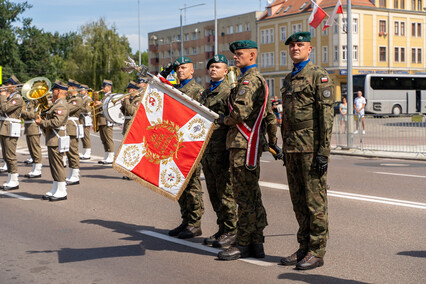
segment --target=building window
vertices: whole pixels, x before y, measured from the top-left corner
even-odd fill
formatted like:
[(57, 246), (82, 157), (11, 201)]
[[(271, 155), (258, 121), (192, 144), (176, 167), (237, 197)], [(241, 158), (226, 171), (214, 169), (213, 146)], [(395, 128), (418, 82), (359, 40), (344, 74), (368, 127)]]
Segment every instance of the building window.
[(384, 8), (386, 8), (386, 0), (379, 0), (379, 7)]
[(250, 31), (250, 23), (247, 23), (246, 26), (246, 31)]
[(347, 20), (346, 18), (342, 18), (342, 33), (346, 33), (347, 31)]
[(395, 47), (394, 54), (394, 60), (395, 62), (399, 62), (399, 48), (397, 47)]
[(411, 55), (412, 59), (412, 63), (416, 63), (416, 48), (412, 48), (412, 57)]
[(240, 24), (238, 26), (238, 33), (244, 32), (243, 31), (243, 26), (244, 25)]
[(264, 44), (265, 42), (265, 31), (263, 30), (261, 30), (261, 43)]
[(228, 29), (228, 34), (233, 34), (234, 32), (234, 27), (233, 26), (229, 26)]
[(302, 30), (302, 24), (294, 24), (296, 25), (292, 25), (292, 34), (296, 33), (297, 32), (301, 32)]
[(400, 0), (400, 9), (405, 9), (405, 0)]
[(342, 60), (345, 61), (347, 60), (347, 45), (343, 45), (342, 48)]
[(338, 46), (334, 46), (334, 60), (336, 63), (339, 59), (339, 50)]
[(422, 63), (422, 49), (420, 48), (412, 48), (412, 63)]
[(415, 37), (416, 35), (416, 23), (412, 23), (412, 37)]
[(405, 62), (405, 49), (406, 48), (402, 47), (400, 49), (400, 60), (401, 62)]
[(314, 65), (315, 63), (316, 65), (316, 60), (315, 47), (313, 47), (311, 52), (310, 55), (310, 59)]
[(394, 34), (395, 36), (399, 36), (399, 23), (400, 22), (396, 21), (394, 23)]
[(328, 63), (328, 48), (327, 46), (323, 46), (322, 49), (322, 62), (326, 63), (327, 61)]
[(309, 30), (311, 37), (311, 38), (315, 37), (315, 28), (314, 28), (311, 26), (309, 26)]
[(358, 20), (357, 18), (353, 18), (353, 33), (356, 34), (358, 33)]
[(387, 56), (386, 51), (386, 47), (382, 46), (380, 47), (379, 48), (379, 61), (382, 62), (386, 62), (386, 58)]
[(284, 27), (280, 27), (280, 40), (282, 41), (286, 41), (287, 37), (286, 28), (284, 25)]
[(273, 67), (274, 65), (274, 54), (273, 52), (270, 52), (266, 53), (262, 53), (261, 58), (261, 67), (267, 68), (269, 67)]
[(415, 7), (416, 2), (417, 1), (413, 0), (411, 2), (411, 9), (414, 10), (415, 10), (416, 6)]
[(281, 51), (280, 54), (280, 65), (283, 66), (287, 66), (287, 51)]
[(379, 33), (385, 33), (387, 32), (386, 25), (386, 21), (384, 20), (379, 20)]
[(184, 40), (187, 41), (189, 41), (189, 34), (185, 34), (184, 36)]
[(422, 9), (422, 0), (418, 0), (418, 9), (416, 10), (421, 11)]
[(274, 41), (274, 29), (270, 29), (270, 43), (273, 43)]
[(194, 31), (192, 39), (195, 40), (197, 39), (197, 33), (195, 32)]
[(421, 29), (422, 31), (421, 27), (421, 23), (417, 23), (417, 37), (421, 37), (422, 35)]
[(187, 48), (185, 48), (184, 52), (185, 50), (185, 54), (186, 56), (189, 55), (189, 49)]
[(339, 30), (339, 25), (338, 24), (334, 24), (333, 26), (334, 30), (334, 34), (338, 34)]
[(328, 29), (324, 29), (324, 27), (326, 23), (324, 20), (322, 24), (323, 29), (322, 34), (324, 36), (325, 36), (329, 33), (328, 32), (327, 33)]
[(422, 63), (422, 50), (423, 49), (419, 48), (417, 50), (417, 63)]
[(398, 1), (400, 0), (394, 0), (394, 9), (398, 9)]
[(268, 29), (266, 30), (265, 31), (265, 43), (269, 43), (269, 29)]
[(274, 93), (275, 89), (274, 91), (274, 79), (266, 79), (267, 84), (269, 93), (269, 97), (273, 98), (275, 96)]
[(272, 29), (261, 30), (261, 42), (262, 44), (266, 44), (273, 43), (274, 41), (274, 30)]
[(405, 22), (400, 22), (400, 36), (405, 36)]
[(353, 59), (354, 61), (358, 61), (358, 47), (357, 45), (353, 45)]
[(192, 51), (192, 55), (196, 55), (197, 53), (197, 48), (193, 48)]

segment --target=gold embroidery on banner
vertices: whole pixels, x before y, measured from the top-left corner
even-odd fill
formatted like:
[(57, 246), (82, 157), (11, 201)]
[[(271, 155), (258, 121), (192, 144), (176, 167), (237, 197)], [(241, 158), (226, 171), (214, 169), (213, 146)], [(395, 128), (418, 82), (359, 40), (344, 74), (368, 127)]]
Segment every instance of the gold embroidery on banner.
[(180, 173), (178, 169), (175, 167), (171, 167), (173, 168), (166, 169), (161, 172), (161, 177), (160, 175), (161, 182), (165, 188), (171, 188), (178, 185), (181, 181), (182, 178)]
[(147, 135), (143, 137), (143, 142), (146, 148), (146, 157), (149, 162), (156, 164), (162, 163), (164, 165), (172, 161), (173, 158), (177, 159), (178, 150), (182, 148), (183, 136), (178, 125), (171, 121), (162, 121), (158, 118), (157, 122), (152, 125), (147, 127)]
[(153, 90), (151, 90), (145, 98), (145, 103), (144, 103), (146, 111), (146, 112), (151, 113), (158, 112), (162, 107), (162, 100), (161, 96), (157, 90), (155, 89)]
[(140, 153), (138, 147), (135, 145), (131, 145), (133, 146), (128, 146), (124, 151), (123, 155), (123, 159), (124, 165), (128, 168), (133, 168), (138, 162), (140, 160), (141, 154), (143, 155), (144, 153)]
[(206, 131), (205, 122), (200, 118), (195, 119), (191, 120), (188, 126), (189, 132), (190, 137), (195, 140), (195, 139), (199, 139), (203, 137), (205, 135)]

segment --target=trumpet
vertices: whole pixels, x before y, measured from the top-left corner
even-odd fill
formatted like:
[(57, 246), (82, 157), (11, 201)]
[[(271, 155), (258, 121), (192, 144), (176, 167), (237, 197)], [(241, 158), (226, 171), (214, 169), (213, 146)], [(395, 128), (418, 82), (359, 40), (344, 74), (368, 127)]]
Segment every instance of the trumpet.
[(20, 89), (22, 88), (24, 84), (18, 84), (16, 85), (4, 86), (0, 87), (0, 93), (4, 88), (4, 90), (11, 89), (15, 88)]

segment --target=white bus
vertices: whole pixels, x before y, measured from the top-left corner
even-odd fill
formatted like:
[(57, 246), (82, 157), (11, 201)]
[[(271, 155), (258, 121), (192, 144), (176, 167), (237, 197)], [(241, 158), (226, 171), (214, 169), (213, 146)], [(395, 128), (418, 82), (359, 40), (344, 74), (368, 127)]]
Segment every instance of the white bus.
[(354, 99), (358, 90), (363, 91), (363, 94), (367, 101), (365, 109), (366, 113), (379, 114), (393, 114), (395, 115), (421, 113), (426, 114), (426, 75), (412, 75), (390, 74), (365, 74), (361, 75), (353, 75), (353, 81)]

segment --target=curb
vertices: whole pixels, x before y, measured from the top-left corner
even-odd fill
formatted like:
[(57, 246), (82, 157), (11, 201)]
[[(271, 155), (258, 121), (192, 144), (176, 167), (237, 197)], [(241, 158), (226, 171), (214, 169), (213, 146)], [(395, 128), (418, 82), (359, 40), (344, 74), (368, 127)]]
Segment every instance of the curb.
[(337, 148), (331, 150), (331, 154), (335, 155), (358, 156), (372, 158), (383, 158), (400, 159), (413, 160), (426, 161), (426, 153), (411, 153), (397, 152), (375, 151), (364, 150), (354, 149), (350, 149), (346, 150), (342, 149), (337, 149)]

